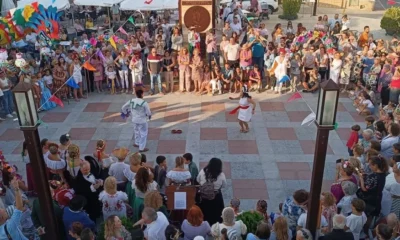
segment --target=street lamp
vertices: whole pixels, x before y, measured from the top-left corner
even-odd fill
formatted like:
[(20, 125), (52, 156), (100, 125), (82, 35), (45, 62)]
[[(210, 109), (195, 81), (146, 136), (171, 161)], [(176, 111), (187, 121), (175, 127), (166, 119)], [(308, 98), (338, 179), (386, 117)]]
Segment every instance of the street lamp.
[(316, 118), (315, 122), (317, 126), (317, 134), (313, 165), (310, 194), (310, 200), (308, 204), (307, 221), (307, 229), (316, 237), (317, 226), (320, 218), (320, 197), (323, 179), (324, 168), (325, 166), (326, 154), (328, 145), (329, 131), (334, 129), (336, 117), (339, 94), (339, 86), (332, 80), (330, 79), (322, 83), (318, 98), (318, 102)]
[(24, 82), (20, 82), (12, 90), (20, 127), (23, 132), (30, 160), (30, 163), (32, 167), (35, 186), (35, 190), (37, 191), (41, 209), (45, 222), (45, 229), (46, 233), (43, 235), (44, 239), (52, 240), (60, 238), (57, 236), (58, 228), (53, 207), (53, 201), (50, 192), (47, 175), (45, 161), (44, 163), (43, 155), (38, 132), (38, 116), (31, 85)]

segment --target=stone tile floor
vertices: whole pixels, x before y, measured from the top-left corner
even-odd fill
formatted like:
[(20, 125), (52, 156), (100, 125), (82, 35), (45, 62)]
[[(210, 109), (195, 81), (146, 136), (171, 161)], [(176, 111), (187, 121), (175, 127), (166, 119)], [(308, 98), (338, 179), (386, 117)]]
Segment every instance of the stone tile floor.
[[(205, 95), (201, 97), (190, 94), (171, 94), (163, 96), (145, 96), (154, 115), (149, 123), (149, 133), (147, 147), (151, 150), (146, 154), (150, 164), (154, 164), (156, 156), (161, 154), (167, 156), (169, 167), (173, 167), (175, 156), (191, 151), (196, 162), (202, 169), (213, 156), (223, 159), (223, 170), (228, 180), (227, 188), (223, 189), (224, 198), (227, 203), (233, 196), (241, 199), (243, 209), (252, 209), (257, 199), (267, 199), (271, 210), (276, 210), (281, 202), (295, 190), (302, 188), (309, 190), (316, 133), (315, 124), (301, 126), (301, 122), (310, 112), (311, 107), (315, 112), (318, 94), (302, 94), (304, 98), (287, 103), (290, 94), (278, 95), (265, 92), (261, 94), (252, 94), (257, 103), (256, 112), (250, 124), (251, 132), (244, 134), (240, 133), (235, 116), (228, 113), (237, 105), (237, 101), (228, 101), (228, 95), (210, 97)], [(132, 95), (91, 94), (88, 99), (75, 103), (66, 104), (64, 108), (58, 108), (39, 114), (44, 123), (40, 128), (40, 137), (57, 142), (61, 134), (68, 133), (84, 154), (91, 154), (95, 149), (95, 142), (100, 139), (107, 139), (107, 153), (116, 147), (125, 146), (133, 151), (137, 150), (133, 146), (133, 129), (130, 122), (122, 120), (119, 115), (120, 108)], [(337, 114), (338, 130), (330, 132), (326, 167), (324, 174), (323, 190), (327, 190), (334, 179), (335, 160), (348, 155), (345, 144), (350, 132), (350, 127), (356, 122), (364, 128), (363, 117), (358, 116), (347, 96), (341, 96)], [(25, 176), (25, 164), (20, 157), (23, 135), (18, 128), (18, 123), (11, 120), (0, 123), (0, 149), (4, 151), (6, 158), (20, 167), (20, 172)], [(172, 129), (183, 129), (182, 135), (171, 134)]]

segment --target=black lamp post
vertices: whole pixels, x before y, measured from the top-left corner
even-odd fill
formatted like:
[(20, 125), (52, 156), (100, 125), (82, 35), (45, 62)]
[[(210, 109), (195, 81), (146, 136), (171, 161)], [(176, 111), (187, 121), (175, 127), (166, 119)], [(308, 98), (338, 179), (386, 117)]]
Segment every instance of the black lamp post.
[(317, 10), (318, 0), (314, 0), (313, 9), (312, 16), (316, 16)]
[(38, 194), (41, 210), (45, 220), (45, 229), (46, 233), (43, 235), (44, 239), (52, 240), (60, 238), (57, 236), (58, 228), (53, 207), (53, 201), (50, 192), (46, 170), (46, 166), (44, 160), (38, 132), (38, 115), (31, 86), (32, 85), (24, 82), (20, 82), (12, 90), (17, 111), (20, 128), (23, 132), (32, 167), (36, 190)]
[(334, 129), (336, 117), (339, 94), (339, 87), (333, 80), (329, 79), (328, 81), (321, 83), (321, 88), (319, 93), (316, 120), (315, 122), (318, 128), (317, 132), (316, 145), (314, 154), (314, 158), (310, 194), (310, 199), (308, 205), (307, 222), (307, 229), (316, 237), (317, 226), (320, 218), (320, 197), (323, 179), (327, 148), (328, 145), (329, 131)]

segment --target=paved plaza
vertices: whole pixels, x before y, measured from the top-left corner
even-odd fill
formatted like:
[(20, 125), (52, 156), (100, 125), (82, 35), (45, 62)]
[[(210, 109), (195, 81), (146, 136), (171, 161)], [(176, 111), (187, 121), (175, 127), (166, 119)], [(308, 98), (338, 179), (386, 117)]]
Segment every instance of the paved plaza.
[[(258, 199), (264, 199), (268, 201), (270, 211), (276, 211), (280, 202), (299, 188), (309, 189), (317, 128), (314, 124), (301, 126), (302, 120), (311, 112), (307, 104), (316, 112), (318, 94), (302, 93), (303, 99), (298, 99), (288, 104), (287, 100), (292, 94), (277, 95), (266, 91), (262, 94), (250, 93), (257, 103), (256, 112), (250, 124), (250, 132), (244, 134), (239, 132), (239, 127), (235, 116), (227, 113), (238, 105), (238, 101), (230, 101), (227, 94), (212, 97), (189, 94), (170, 94), (163, 96), (145, 96), (145, 100), (149, 102), (153, 115), (152, 119), (149, 123), (149, 133), (147, 147), (151, 150), (145, 154), (152, 165), (158, 155), (166, 155), (170, 170), (174, 165), (175, 157), (189, 151), (194, 155), (194, 160), (202, 169), (212, 157), (221, 158), (224, 163), (223, 170), (228, 180), (228, 187), (222, 190), (226, 204), (233, 197), (241, 198), (241, 209), (252, 209)], [(131, 151), (137, 151), (133, 146), (133, 128), (131, 123), (120, 118), (120, 107), (133, 96), (129, 95), (90, 94), (88, 98), (78, 103), (72, 101), (63, 108), (59, 108), (39, 114), (44, 123), (40, 128), (40, 137), (49, 139), (58, 143), (60, 135), (69, 133), (75, 144), (79, 145), (83, 154), (90, 154), (95, 151), (96, 140), (103, 139), (107, 141), (107, 154), (117, 147), (129, 147)], [(335, 160), (348, 155), (345, 144), (350, 133), (350, 127), (356, 123), (365, 128), (364, 118), (358, 115), (347, 96), (342, 95), (339, 101), (337, 117), (338, 129), (330, 132), (329, 145), (324, 175), (323, 190), (328, 190), (334, 178)], [(17, 122), (8, 119), (0, 124), (0, 149), (5, 153), (6, 159), (19, 166), (20, 172), (25, 175), (25, 165), (20, 155), (22, 147), (23, 137)], [(379, 22), (382, 12), (366, 12), (346, 11), (349, 15), (353, 28), (361, 32), (365, 24), (370, 25), (375, 38), (383, 37), (389, 39), (379, 27)], [(310, 9), (306, 9), (299, 19), (293, 22), (294, 27), (300, 21), (309, 29), (316, 23), (316, 17), (309, 17)], [(282, 23), (286, 28), (286, 21), (277, 18), (275, 13), (267, 23), (267, 28), (271, 30), (276, 23)], [(338, 9), (326, 9), (318, 8), (318, 15), (324, 14), (343, 13)], [(172, 129), (182, 129), (182, 134), (171, 134)]]
[[(277, 209), (278, 204), (295, 190), (300, 188), (309, 189), (316, 133), (316, 125), (301, 126), (301, 122), (311, 112), (307, 105), (308, 103), (315, 112), (318, 94), (302, 94), (305, 100), (299, 99), (293, 102), (286, 102), (292, 94), (280, 95), (265, 92), (261, 94), (252, 94), (257, 103), (256, 112), (250, 124), (250, 133), (239, 133), (239, 128), (235, 115), (230, 115), (229, 111), (236, 107), (239, 102), (228, 100), (228, 94), (213, 97), (205, 96), (200, 97), (192, 94), (171, 94), (163, 96), (146, 96), (144, 100), (149, 101), (153, 116), (149, 124), (149, 133), (147, 147), (151, 150), (146, 153), (148, 161), (153, 165), (157, 155), (166, 155), (169, 167), (173, 168), (175, 157), (191, 151), (196, 162), (202, 169), (212, 157), (219, 157), (224, 161), (223, 170), (228, 180), (228, 187), (222, 190), (227, 203), (233, 196), (241, 199), (243, 209), (252, 209), (258, 199), (267, 199), (271, 210)], [(132, 124), (121, 119), (119, 112), (121, 107), (132, 95), (123, 94), (119, 95), (91, 94), (89, 98), (78, 103), (74, 102), (39, 115), (45, 124), (40, 127), (40, 137), (49, 139), (58, 143), (59, 136), (68, 132), (84, 154), (94, 153), (96, 140), (103, 139), (107, 141), (107, 154), (116, 147), (129, 147), (131, 151), (137, 151), (133, 146), (133, 131)], [(364, 128), (363, 117), (358, 116), (350, 100), (344, 96), (339, 101), (337, 120), (339, 127), (337, 131), (331, 131), (324, 180), (324, 189), (328, 189), (334, 178), (334, 170), (335, 160), (348, 154), (345, 145), (351, 127), (356, 121)], [(20, 154), (23, 138), (22, 132), (18, 129), (18, 123), (8, 120), (0, 124), (0, 147), (4, 152), (7, 160), (15, 162), (23, 174), (25, 170)], [(171, 129), (183, 129), (183, 134), (172, 134)]]

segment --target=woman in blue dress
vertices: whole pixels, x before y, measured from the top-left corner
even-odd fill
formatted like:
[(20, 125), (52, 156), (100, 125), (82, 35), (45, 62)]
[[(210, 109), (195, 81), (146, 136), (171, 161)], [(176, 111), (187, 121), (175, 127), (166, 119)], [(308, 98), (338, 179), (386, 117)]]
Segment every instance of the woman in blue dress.
[(41, 109), (39, 110), (44, 110), (46, 111), (56, 107), (56, 104), (53, 102), (49, 100), (52, 95), (50, 89), (46, 87), (45, 81), (42, 77), (41, 73), (38, 73), (38, 79), (39, 79), (38, 83), (41, 89), (42, 93), (40, 102), (41, 106)]

